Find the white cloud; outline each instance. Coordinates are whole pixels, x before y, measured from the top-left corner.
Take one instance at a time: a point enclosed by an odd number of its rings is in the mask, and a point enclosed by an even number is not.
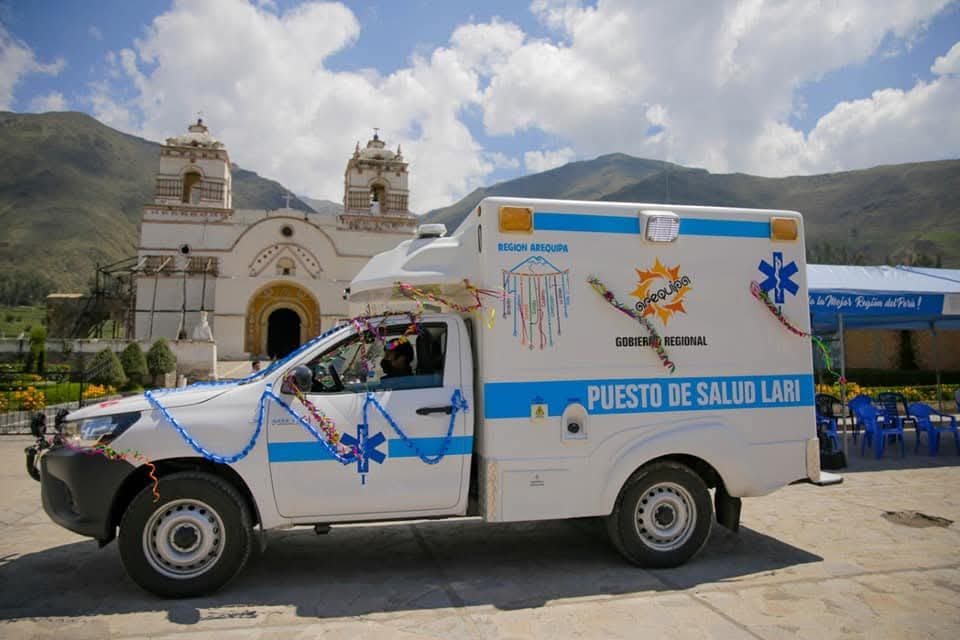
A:
[[[534,173],[543,172],[564,165],[573,159],[576,155],[575,151],[568,147],[559,149],[543,151],[528,151],[524,153],[524,165],[527,170]]]
[[[102,41],[103,39],[103,35],[101,31],[97,26],[91,25],[88,29],[88,33],[93,40]]]
[[[743,171],[771,175],[821,168],[830,158],[808,149],[814,143],[788,125],[791,114],[804,109],[797,90],[829,72],[866,61],[890,35],[909,42],[949,0],[906,0],[894,3],[850,0],[825,7],[819,2],[768,3],[757,0],[678,1],[671,3],[639,3],[628,0],[601,0],[591,7],[571,0],[537,0],[530,6],[539,19],[557,34],[554,40],[527,41],[494,67],[482,100],[485,127],[492,134],[507,135],[534,127],[567,141],[580,157],[622,150],[636,155],[674,160],[719,171]],[[875,141],[861,139],[859,146],[867,148]]]
[[[833,171],[884,164],[933,160],[956,157],[960,148],[960,77],[941,77],[930,83],[920,82],[908,91],[889,89],[874,92],[870,98],[840,104],[820,120],[810,133],[803,148],[805,163],[800,167],[807,171]]]
[[[383,77],[374,71],[336,72],[325,67],[325,58],[355,43],[361,29],[355,15],[342,4],[307,3],[276,14],[241,0],[177,0],[169,11],[157,17],[132,49],[116,52],[107,63],[131,80],[137,92],[133,101],[121,99],[121,90],[106,91],[98,84],[89,97],[98,118],[156,140],[181,132],[197,111],[202,111],[213,135],[224,142],[234,162],[281,181],[295,191],[338,201],[341,197],[344,165],[357,140],[364,145],[374,125],[382,128],[381,135],[392,147],[400,143],[411,166],[411,208],[418,212],[445,205],[482,184],[484,177],[510,160],[484,151],[459,116],[465,108],[480,102],[479,70],[499,63],[523,41],[519,28],[504,22],[462,26],[453,33],[450,45],[411,59],[407,66]],[[135,113],[137,123],[125,125]],[[214,24],[217,38],[209,37]]]
[[[326,59],[356,43],[362,25],[344,4],[311,2],[283,11],[270,1],[220,0],[176,0],[130,48],[108,54],[107,80],[92,86],[89,98],[95,115],[113,126],[159,140],[181,131],[199,110],[238,164],[277,179],[296,192],[333,200],[341,199],[343,166],[357,139],[363,145],[375,125],[389,145],[401,144],[411,165],[412,209],[422,211],[448,204],[483,183],[493,170],[520,168],[520,159],[485,150],[465,123],[465,113],[480,118],[488,136],[508,136],[534,128],[547,134],[558,148],[523,153],[523,166],[530,171],[543,171],[573,159],[618,151],[725,171],[778,175],[832,170],[956,153],[954,108],[960,64],[960,44],[931,64],[935,79],[906,91],[881,90],[835,107],[806,135],[790,126],[790,117],[805,110],[799,89],[830,72],[867,61],[871,56],[906,49],[950,0],[904,0],[893,3],[853,0],[827,5],[815,0],[771,3],[760,0],[678,0],[672,3],[640,3],[630,0],[600,0],[589,6],[575,0],[534,0],[530,9],[548,30],[549,37],[531,38],[517,26],[499,19],[457,26],[446,45],[413,53],[407,65],[385,76],[372,69],[345,72],[328,69]],[[134,98],[108,85],[114,73],[133,82]]]
[[[114,99],[109,86],[106,82],[95,82],[90,84],[90,93],[86,99],[90,103],[92,114],[96,119],[109,126],[122,131],[133,132],[138,130],[138,122],[130,106]]]
[[[47,94],[33,98],[30,103],[30,111],[39,113],[57,111],[66,111],[68,107],[65,99],[62,93],[54,91]]]
[[[520,167],[520,163],[518,159],[511,157],[499,152],[487,153],[486,156],[487,160],[492,164],[495,169],[517,169]]]
[[[10,35],[2,23],[0,23],[0,110],[7,110],[11,109],[15,99],[14,93],[17,85],[24,76],[37,73],[55,76],[63,69],[66,63],[63,59],[58,59],[52,63],[45,64],[37,61],[33,52],[28,46]]]
[[[940,76],[947,75],[955,75],[960,74],[960,42],[956,42],[948,53],[943,56],[938,57],[931,68],[932,73]]]

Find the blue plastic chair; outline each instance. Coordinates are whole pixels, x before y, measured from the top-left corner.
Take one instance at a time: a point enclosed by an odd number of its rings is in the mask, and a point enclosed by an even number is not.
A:
[[[859,403],[854,410],[864,427],[864,436],[861,442],[861,455],[864,455],[866,446],[872,443],[875,451],[876,458],[881,458],[884,453],[887,438],[893,437],[900,440],[901,457],[905,457],[905,443],[902,422],[898,421],[881,421],[881,412],[871,404]]]
[[[908,422],[916,428],[916,421],[910,414],[906,399],[904,395],[896,392],[882,392],[878,394],[877,398],[884,421],[888,423],[897,423],[902,429]],[[903,411],[903,415],[900,414],[901,407]]]
[[[839,404],[840,400],[832,395],[826,394],[815,394],[816,423],[818,435],[822,435],[831,442],[833,451],[841,450],[841,446],[838,432],[836,416],[834,414],[834,405]]]
[[[937,455],[939,451],[940,434],[944,432],[952,432],[957,449],[957,454],[960,455],[960,434],[958,430],[956,417],[939,412],[929,405],[924,403],[914,403],[909,406],[910,413],[915,419],[917,426],[917,436],[915,451],[919,448],[921,434],[926,433],[928,438],[928,450],[930,455]],[[930,418],[934,415],[940,416],[941,420],[935,424]],[[950,426],[944,426],[945,422]]]
[[[854,442],[857,442],[858,434],[860,430],[865,428],[856,411],[858,406],[865,405],[873,406],[874,402],[872,398],[864,394],[858,394],[851,399],[848,403],[849,410],[853,419],[852,422],[852,427]]]

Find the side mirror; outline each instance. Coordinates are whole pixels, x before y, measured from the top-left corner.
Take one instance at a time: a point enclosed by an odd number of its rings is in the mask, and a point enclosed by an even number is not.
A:
[[[285,377],[281,389],[281,393],[292,394],[297,389],[304,393],[310,392],[312,385],[313,375],[310,369],[303,365],[298,365]]]

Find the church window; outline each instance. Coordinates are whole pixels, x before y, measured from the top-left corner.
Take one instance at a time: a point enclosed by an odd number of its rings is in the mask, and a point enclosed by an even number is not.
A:
[[[202,180],[202,176],[194,171],[184,174],[183,181],[182,202],[195,204],[199,203],[200,195],[200,184]]]
[[[277,260],[277,275],[288,276],[295,276],[295,264],[292,259],[285,257]]]
[[[285,237],[290,237],[294,234],[292,227],[286,225],[281,228],[281,234]]]
[[[376,184],[370,187],[370,211],[377,212],[385,211],[387,208],[385,198],[385,187],[381,184]]]
[[[190,246],[188,244],[184,244],[180,246],[179,250],[182,255],[189,255],[191,251],[191,250]]]

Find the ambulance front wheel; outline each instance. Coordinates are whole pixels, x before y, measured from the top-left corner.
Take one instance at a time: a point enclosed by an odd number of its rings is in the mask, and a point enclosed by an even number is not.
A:
[[[709,536],[713,519],[712,505],[708,489],[701,477],[688,467],[671,461],[652,464],[639,470],[626,482],[619,495],[612,513],[607,519],[607,529],[613,544],[623,556],[636,565],[647,568],[669,568],[683,564],[700,550]]]
[[[155,497],[152,484],[145,487],[128,506],[121,521],[118,544],[122,562],[129,576],[144,589],[160,596],[177,598],[198,596],[215,591],[236,575],[248,561],[254,541],[254,534],[250,512],[245,500],[232,485],[220,477],[203,472],[185,471],[162,477],[157,488],[159,499]]]

